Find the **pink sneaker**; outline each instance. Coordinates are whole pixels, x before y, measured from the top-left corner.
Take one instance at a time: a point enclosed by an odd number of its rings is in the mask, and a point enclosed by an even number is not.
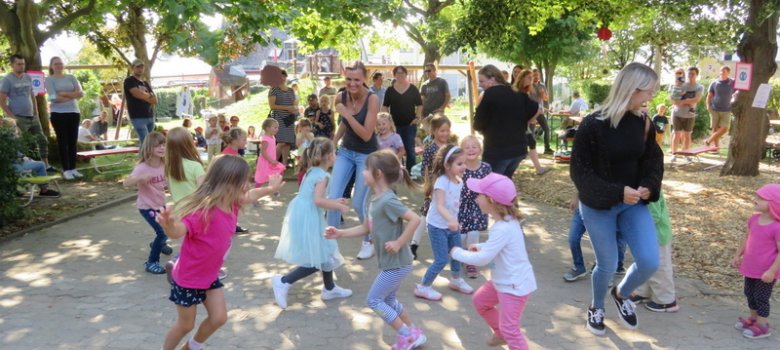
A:
[[[744,318],[740,317],[739,316],[738,321],[735,325],[735,328],[738,330],[743,331],[751,327],[756,321],[755,319],[749,318]]]
[[[479,273],[477,267],[473,265],[466,265],[467,277],[471,279],[474,279],[479,277]]]
[[[395,343],[391,348],[391,350],[409,350],[414,349],[422,345],[427,341],[427,337],[423,333],[421,329],[417,327],[413,327],[410,331],[410,335],[406,336],[398,335],[397,339]]]
[[[765,338],[771,336],[771,330],[768,323],[766,326],[762,326],[757,323],[755,323],[743,331],[743,336],[750,339],[756,339]]]

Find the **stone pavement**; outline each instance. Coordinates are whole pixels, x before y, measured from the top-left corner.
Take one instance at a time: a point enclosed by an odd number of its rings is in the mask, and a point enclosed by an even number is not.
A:
[[[152,233],[130,201],[96,213],[0,243],[0,349],[160,349],[164,335],[176,316],[175,307],[167,299],[169,288],[164,277],[143,272],[143,267]],[[340,246],[349,263],[337,271],[337,283],[354,291],[352,298],[324,302],[319,299],[321,277],[302,280],[291,289],[288,309],[284,312],[273,303],[270,277],[286,272],[291,266],[273,259],[286,201],[290,199],[296,187],[289,183],[281,197],[266,201],[262,208],[246,208],[239,222],[252,230],[250,234],[237,236],[227,264],[231,275],[224,281],[230,321],[207,341],[207,349],[389,349],[395,337],[392,331],[364,305],[364,299],[377,270],[376,260],[359,261],[352,258],[359,248],[359,239],[340,240]],[[524,203],[523,210],[528,216],[525,225],[529,252],[540,287],[531,297],[523,319],[523,329],[532,349],[761,349],[780,348],[780,331],[768,339],[750,341],[732,327],[736,317],[747,312],[742,298],[705,296],[695,286],[697,282],[678,279],[678,301],[682,308],[678,313],[658,314],[639,308],[640,328],[634,332],[619,325],[613,303],[607,299],[607,336],[592,336],[584,327],[585,310],[590,294],[588,281],[565,283],[561,277],[570,262],[566,239],[569,215],[568,211],[536,203]],[[445,295],[442,302],[427,302],[413,297],[413,287],[431,261],[428,245],[421,246],[421,262],[415,264],[413,275],[405,281],[399,296],[415,322],[423,327],[429,339],[424,349],[485,349],[484,341],[490,336],[490,331],[471,306],[470,297],[447,290],[445,278],[439,278],[435,285]],[[486,280],[480,278],[469,281],[475,288]],[[418,199],[406,200],[410,207],[417,208]],[[205,309],[199,308],[198,322],[205,316]],[[586,247],[586,257],[591,257],[590,249]]]

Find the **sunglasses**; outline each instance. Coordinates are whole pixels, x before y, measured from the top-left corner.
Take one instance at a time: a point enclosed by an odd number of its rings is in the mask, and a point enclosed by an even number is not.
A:
[[[430,71],[432,70],[428,69],[423,71],[426,73],[432,72]]]
[[[677,76],[681,76],[685,74],[684,72],[676,72],[675,75]]]

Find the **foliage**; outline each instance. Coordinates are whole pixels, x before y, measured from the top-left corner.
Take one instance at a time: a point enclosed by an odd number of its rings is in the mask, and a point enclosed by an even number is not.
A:
[[[72,73],[74,75],[81,85],[84,96],[78,100],[78,106],[81,113],[82,119],[98,115],[100,109],[98,103],[102,93],[102,87],[97,77],[92,71],[86,70],[79,70]]]
[[[769,80],[772,87],[772,93],[771,93],[767,108],[773,110],[776,115],[778,110],[780,110],[780,78],[774,78]]]
[[[708,136],[710,132],[710,120],[709,113],[706,108],[706,100],[703,96],[696,108],[696,117],[692,134],[692,139],[699,139]],[[667,111],[666,115],[669,119],[670,124],[672,121],[672,108],[667,85],[662,85],[660,90],[648,104],[648,114],[651,116],[657,114],[656,106],[663,104],[667,107]]]
[[[611,83],[602,81],[585,81],[582,85],[581,90],[584,96],[590,107],[594,108],[597,104],[601,105],[608,95],[612,85]]]
[[[17,153],[21,150],[21,145],[10,129],[6,128],[0,128],[0,148],[4,151],[0,153],[0,200],[3,204],[0,208],[0,228],[14,221],[23,216],[23,212],[20,207],[17,197],[17,183],[19,176],[14,167],[14,163],[18,161]]]

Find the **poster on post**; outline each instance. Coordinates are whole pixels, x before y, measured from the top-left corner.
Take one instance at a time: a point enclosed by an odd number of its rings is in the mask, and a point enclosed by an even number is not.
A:
[[[44,95],[46,91],[45,90],[45,86],[44,84],[45,80],[45,76],[44,72],[38,71],[29,70],[25,72],[31,77],[33,92],[37,95]]]
[[[735,77],[734,90],[742,90],[746,91],[749,90],[752,82],[752,63],[737,62],[735,70]]]

